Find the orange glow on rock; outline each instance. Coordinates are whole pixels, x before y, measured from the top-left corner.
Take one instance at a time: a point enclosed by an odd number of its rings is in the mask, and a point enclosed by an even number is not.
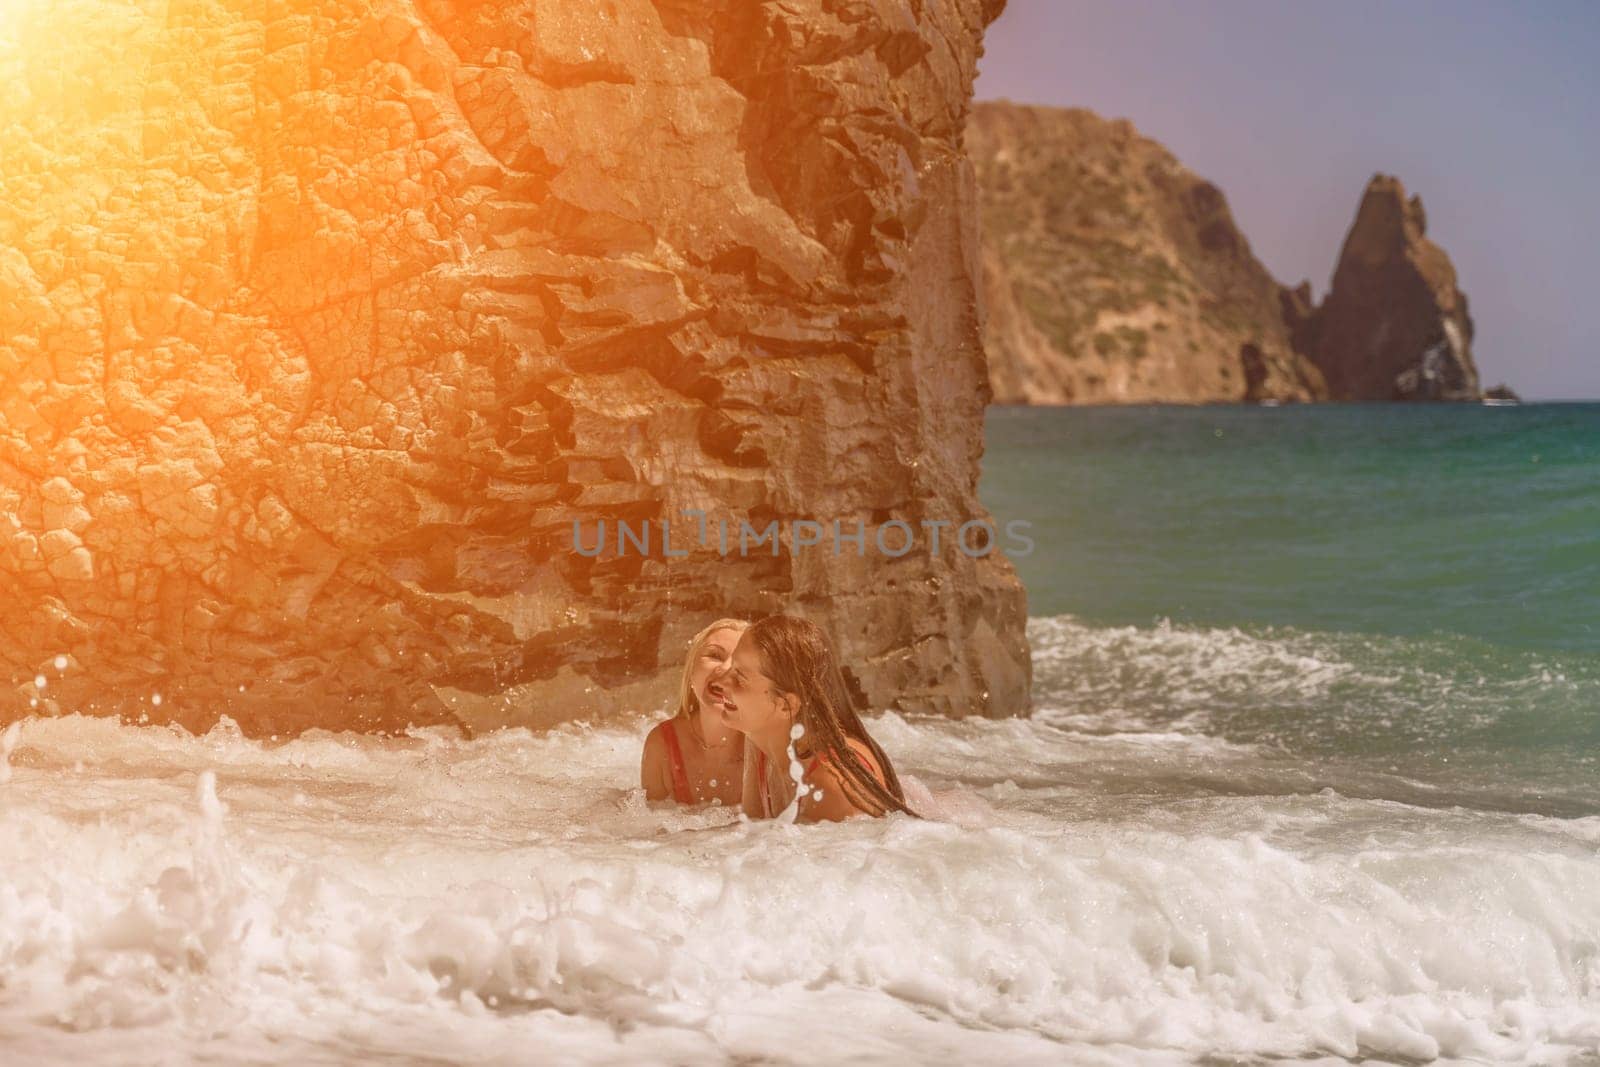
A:
[[[844,621],[872,609],[883,625],[846,646],[895,670],[862,669],[873,694],[921,694],[945,709],[1020,709],[1027,695],[1020,589],[1003,562],[923,561],[896,594],[848,568],[822,576],[770,561],[581,559],[568,546],[573,520],[676,514],[681,508],[779,509],[850,518],[909,499],[926,512],[972,515],[983,384],[959,205],[971,172],[954,147],[981,27],[940,11],[902,28],[891,71],[870,26],[838,27],[817,14],[762,10],[793,33],[675,4],[514,4],[253,2],[66,0],[7,9],[16,44],[0,58],[0,536],[0,601],[1,720],[29,709],[35,669],[63,652],[77,665],[49,686],[46,711],[126,712],[203,726],[226,712],[257,732],[324,724],[390,728],[457,717],[478,725],[550,721],[653,700],[702,615],[772,611],[802,592]],[[823,76],[795,68],[786,50],[825,23],[851,41]],[[950,441],[915,471],[912,460],[934,419]],[[966,41],[960,61],[917,44],[924,38]],[[981,610],[956,606],[956,587],[981,588]]]

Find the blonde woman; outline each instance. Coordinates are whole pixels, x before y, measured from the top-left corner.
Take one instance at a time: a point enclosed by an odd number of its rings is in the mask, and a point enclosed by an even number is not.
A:
[[[640,771],[641,785],[651,801],[670,799],[684,805],[711,803],[734,807],[742,801],[744,735],[726,726],[719,714],[703,714],[708,702],[705,687],[708,679],[726,663],[749,623],[734,619],[719,619],[700,631],[690,642],[679,691],[676,715],[656,725],[645,739]]]

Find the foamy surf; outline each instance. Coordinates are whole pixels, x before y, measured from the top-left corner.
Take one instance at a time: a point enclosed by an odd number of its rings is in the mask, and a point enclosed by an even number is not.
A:
[[[1308,631],[1287,627],[1208,627],[1161,620],[1147,627],[1094,625],[1070,616],[1030,619],[1029,633],[1034,652],[1035,721],[1087,737],[1133,736],[1141,746],[1163,736],[1198,756],[1179,769],[1226,792],[1309,792],[1328,786],[1346,794],[1440,807],[1453,805],[1564,816],[1600,816],[1600,661],[1587,654],[1502,649],[1462,635],[1397,636]],[[1161,771],[1136,761],[1101,761],[1097,770],[1142,791]]]
[[[728,812],[652,810],[631,785],[645,722],[535,734],[516,730],[469,742],[425,732],[396,741],[330,733],[259,744],[225,724],[204,737],[86,718],[28,721],[16,737],[0,805],[0,1043],[8,1061],[161,1062],[207,1056],[232,1062],[838,1062],[1191,1062],[1204,1057],[1471,1058],[1517,1063],[1575,1062],[1600,1046],[1600,819],[1426,807],[1323,790],[1251,793],[1248,774],[1263,752],[1178,729],[1096,736],[1042,722],[954,722],[884,715],[870,722],[934,817],[806,827],[738,823]],[[1125,770],[1144,761],[1144,789]]]

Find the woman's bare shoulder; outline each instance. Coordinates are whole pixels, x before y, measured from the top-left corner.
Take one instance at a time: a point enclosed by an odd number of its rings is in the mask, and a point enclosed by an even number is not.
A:
[[[846,738],[851,755],[826,753],[811,760],[806,780],[815,786],[836,784],[844,769],[839,766],[840,761],[854,756],[881,785],[884,781],[883,771],[869,746],[855,738]]]
[[[641,760],[644,766],[652,768],[660,768],[663,776],[670,761],[666,733],[667,724],[672,720],[660,720],[648,731],[642,745]]]
[[[654,800],[663,799],[670,794],[670,784],[668,778],[668,760],[665,742],[660,722],[647,735],[643,744],[640,759],[640,781],[649,799]]]
[[[867,744],[853,737],[845,738],[851,751],[862,764],[881,782],[884,777],[882,769],[871,749]]]
[[[845,783],[847,772],[838,762],[851,757],[842,755],[813,760],[806,779],[806,789],[801,796],[800,817],[804,822],[837,821],[859,815],[882,814],[859,806],[851,798],[852,791]],[[850,739],[850,752],[882,783],[882,774],[867,745]]]

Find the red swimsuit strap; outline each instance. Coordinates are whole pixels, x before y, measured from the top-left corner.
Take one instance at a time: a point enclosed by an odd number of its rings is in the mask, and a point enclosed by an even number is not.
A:
[[[693,804],[693,798],[688,779],[686,767],[677,734],[672,720],[667,720],[662,723],[662,735],[667,748],[674,795],[675,800],[681,804]]]
[[[882,773],[877,768],[876,761],[850,746],[848,751],[855,759],[880,785],[884,784]],[[839,763],[828,752],[818,752],[806,766],[805,773],[808,779],[819,764],[827,763],[831,766]]]
[[[756,772],[764,816],[769,818],[773,815],[767,773],[767,759],[763,750],[756,748]],[[816,767],[828,758],[826,753],[818,753],[809,760],[804,770],[804,778],[809,780]]]

